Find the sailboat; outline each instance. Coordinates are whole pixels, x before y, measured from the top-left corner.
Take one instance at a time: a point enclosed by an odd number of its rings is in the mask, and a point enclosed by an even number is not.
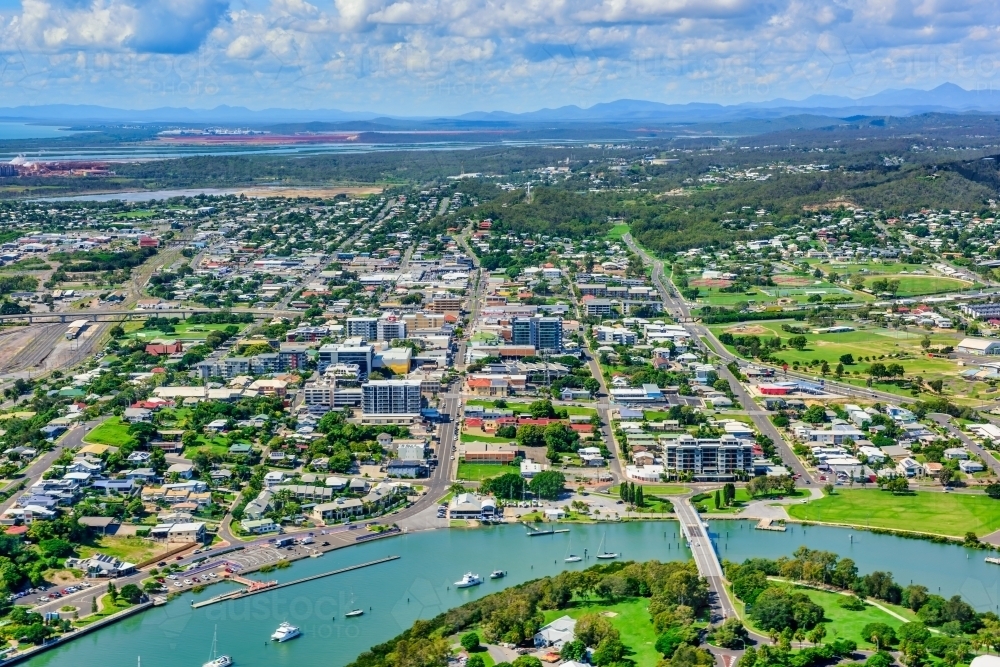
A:
[[[596,556],[597,559],[615,559],[619,557],[619,553],[615,552],[611,552],[604,549],[604,544],[606,536],[606,530],[600,545],[599,550]]]
[[[580,556],[570,553],[569,552],[572,546],[572,538],[570,538],[569,546],[567,550],[567,555],[564,559],[564,562],[569,563],[573,563],[582,561],[582,558]]]
[[[234,664],[231,657],[227,655],[217,656],[217,625],[213,634],[212,648],[209,662],[204,663],[202,667],[229,667]]]
[[[365,613],[362,608],[355,608],[344,614],[346,618],[353,618],[361,616]],[[355,600],[354,594],[352,590],[351,599],[351,604],[353,607]]]

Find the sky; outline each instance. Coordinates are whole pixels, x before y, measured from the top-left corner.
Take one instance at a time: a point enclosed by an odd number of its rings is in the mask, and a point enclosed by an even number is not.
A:
[[[0,0],[0,106],[80,102],[137,110],[164,106],[210,108],[225,104],[253,108],[340,109],[402,115],[451,115],[476,110],[524,111],[573,104],[584,106],[625,98],[672,103],[699,102],[735,103],[826,94],[860,97],[889,88],[930,88],[949,81],[967,88],[1000,88],[1000,2],[989,0],[484,0]]]

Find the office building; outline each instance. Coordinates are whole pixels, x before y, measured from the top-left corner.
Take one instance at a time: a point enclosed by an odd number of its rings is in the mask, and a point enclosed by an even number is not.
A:
[[[511,344],[518,346],[533,346],[540,352],[559,352],[562,348],[562,318],[556,317],[532,316],[534,317],[515,317],[511,322],[511,329],[512,335]]]
[[[359,341],[357,342],[347,342],[340,344],[329,344],[320,346],[317,363],[318,369],[322,374],[330,365],[345,364],[353,364],[357,365],[360,373],[366,376],[371,371],[374,353],[374,346]]]

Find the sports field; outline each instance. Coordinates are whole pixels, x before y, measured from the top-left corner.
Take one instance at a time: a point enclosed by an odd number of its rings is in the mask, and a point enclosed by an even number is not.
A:
[[[973,284],[958,279],[940,276],[926,275],[898,274],[890,275],[873,276],[866,279],[865,284],[867,288],[871,289],[873,284],[876,280],[885,279],[899,281],[899,288],[895,295],[899,297],[911,297],[963,290],[968,288]]]
[[[1000,502],[983,495],[928,492],[897,495],[876,489],[838,489],[835,494],[800,505],[791,505],[786,508],[791,517],[801,520],[895,529],[958,537],[963,537],[968,531],[982,536],[1000,529]]]
[[[908,374],[921,374],[926,380],[933,376],[957,376],[962,369],[946,358],[931,358],[926,355],[920,343],[925,334],[929,335],[932,346],[955,346],[961,338],[957,333],[927,332],[919,330],[908,331],[875,327],[840,333],[805,333],[806,347],[800,351],[792,348],[779,350],[775,355],[790,364],[806,364],[813,360],[826,361],[834,368],[842,355],[851,354],[856,363],[845,368],[850,372],[857,371],[864,375],[870,365],[864,358],[887,356],[881,363],[899,362]],[[786,344],[790,337],[798,335],[781,330],[781,324],[788,324],[794,327],[803,327],[803,323],[791,321],[754,322],[744,327],[730,324],[709,326],[716,337],[727,331],[737,336],[752,334],[765,338],[780,336]]]

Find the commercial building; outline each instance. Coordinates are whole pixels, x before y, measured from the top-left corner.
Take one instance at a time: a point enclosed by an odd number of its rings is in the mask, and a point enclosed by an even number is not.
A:
[[[370,381],[362,385],[363,398],[362,402],[363,412],[367,414],[419,414],[421,406],[421,384],[419,380],[381,380],[379,381]]]
[[[965,338],[957,345],[957,351],[968,354],[979,355],[993,355],[1000,354],[1000,340],[983,338]]]
[[[562,318],[556,317],[532,316],[534,317],[515,317],[511,322],[511,344],[517,346],[531,346],[540,352],[559,352],[562,348]]]
[[[360,373],[366,375],[371,372],[375,347],[361,341],[338,344],[328,344],[320,347],[317,362],[317,366],[320,373],[324,373],[329,366],[340,364],[352,364],[357,365]]]

